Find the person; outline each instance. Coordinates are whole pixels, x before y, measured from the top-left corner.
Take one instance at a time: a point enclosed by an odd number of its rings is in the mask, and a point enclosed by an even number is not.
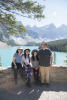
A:
[[[21,62],[23,54],[23,48],[21,47],[19,47],[16,52],[13,56],[12,68],[14,69],[14,74],[15,84],[17,84],[17,73],[19,72],[22,78],[22,71],[23,71]]]
[[[29,57],[30,53],[30,49],[25,49],[24,52],[24,54],[22,58],[22,62],[23,66],[29,65],[30,63],[30,55]]]
[[[38,52],[35,48],[32,52],[31,61],[32,66],[33,70],[34,78],[35,82],[37,83],[39,79],[39,63]]]
[[[43,41],[41,44],[41,49],[40,49],[38,54],[39,58],[39,62],[40,70],[41,79],[41,83],[44,84],[46,83],[48,85],[50,81],[49,80],[49,71],[52,66],[52,63],[53,59],[51,50],[48,48],[47,47],[47,43]]]
[[[31,86],[30,81],[30,79],[32,75],[32,71],[30,63],[30,49],[25,49],[24,52],[24,56],[22,58],[22,64],[25,71],[26,77],[26,82],[27,86]]]

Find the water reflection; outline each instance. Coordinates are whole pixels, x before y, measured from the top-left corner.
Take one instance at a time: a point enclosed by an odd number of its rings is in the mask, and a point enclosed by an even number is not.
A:
[[[67,55],[66,58],[64,61],[64,62],[67,66]]]
[[[53,58],[53,64],[56,64],[56,53],[54,51]]]
[[[1,56],[0,59],[0,68],[2,65]]]

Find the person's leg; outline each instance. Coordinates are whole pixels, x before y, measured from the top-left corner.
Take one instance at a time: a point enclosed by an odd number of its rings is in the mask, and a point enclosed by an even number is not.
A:
[[[33,68],[34,80],[36,80],[35,69],[36,68]]]
[[[22,80],[23,73],[21,67],[18,71],[20,73],[18,73],[20,76]]]
[[[39,69],[36,70],[37,73],[36,78],[37,76],[37,80],[39,80]]]
[[[23,69],[21,64],[19,63],[17,63],[18,71],[20,73],[18,73],[21,77],[23,80]]]
[[[45,72],[44,67],[41,66],[40,69],[41,81],[41,83],[44,83],[45,79]]]
[[[17,73],[18,71],[15,67],[14,70],[14,74],[15,84],[17,84]]]
[[[46,70],[46,83],[49,84],[49,67],[44,67],[46,68],[45,72]]]
[[[31,68],[27,69],[26,78],[27,76],[27,82],[26,82],[28,87],[31,87],[31,69],[29,69]]]

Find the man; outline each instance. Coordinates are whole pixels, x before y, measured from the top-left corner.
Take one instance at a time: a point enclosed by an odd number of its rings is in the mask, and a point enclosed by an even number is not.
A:
[[[47,48],[47,46],[46,42],[42,42],[41,44],[41,48],[43,48],[39,50],[39,58],[40,72],[41,78],[41,82],[43,85],[46,81],[47,86],[49,83],[49,71],[52,66],[52,59],[53,61],[52,52],[50,51],[51,50]]]

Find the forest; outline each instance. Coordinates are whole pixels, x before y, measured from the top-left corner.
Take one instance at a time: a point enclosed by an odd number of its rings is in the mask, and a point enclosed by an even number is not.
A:
[[[67,52],[67,39],[60,39],[62,40],[58,40],[52,41],[47,43],[48,47],[53,51],[54,51]]]

